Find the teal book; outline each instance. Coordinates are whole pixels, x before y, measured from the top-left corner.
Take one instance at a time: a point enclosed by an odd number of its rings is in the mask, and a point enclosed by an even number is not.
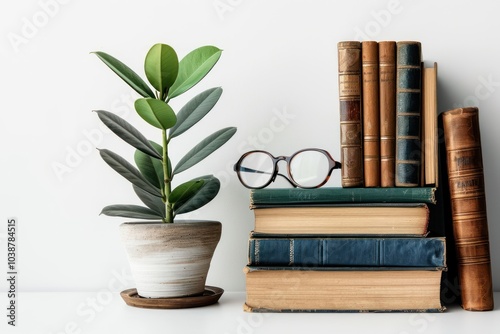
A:
[[[422,238],[338,238],[312,237],[288,238],[273,237],[261,238],[252,236],[249,241],[248,265],[255,266],[276,266],[285,267],[290,266],[307,267],[427,267],[446,268],[446,245],[444,237]]]
[[[395,177],[395,185],[405,187],[420,187],[421,163],[421,114],[422,110],[421,103],[422,90],[421,81],[421,65],[422,61],[421,52],[421,42],[405,41],[401,42],[397,42],[396,79],[396,154]]]
[[[433,187],[400,187],[378,188],[352,188],[330,187],[324,187],[313,189],[291,188],[275,188],[253,189],[250,193],[250,209],[260,205],[298,205],[348,203],[423,203],[436,204],[435,192],[437,188]]]

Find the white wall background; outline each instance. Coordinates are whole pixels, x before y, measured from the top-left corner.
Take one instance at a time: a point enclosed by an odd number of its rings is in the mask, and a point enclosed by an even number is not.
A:
[[[218,198],[192,216],[222,220],[223,236],[212,263],[208,284],[223,287],[226,291],[245,290],[242,269],[246,262],[246,243],[254,219],[248,208],[248,190],[240,185],[231,169],[232,164],[247,150],[261,147],[275,154],[289,154],[304,147],[322,147],[339,157],[339,127],[336,43],[342,40],[417,40],[422,41],[424,60],[439,63],[439,106],[441,111],[460,106],[475,105],[480,108],[494,282],[495,290],[500,289],[500,208],[497,204],[500,188],[498,143],[500,139],[500,81],[499,6],[496,2],[382,0],[378,1],[232,0],[153,0],[131,1],[26,0],[3,2],[0,6],[0,65],[2,106],[0,112],[1,178],[0,189],[0,268],[6,268],[6,218],[17,216],[19,285],[20,291],[91,291],[122,288],[127,284],[128,266],[118,235],[118,226],[123,219],[98,216],[102,207],[109,204],[138,202],[129,184],[101,161],[95,147],[106,147],[132,158],[132,149],[102,127],[92,109],[105,109],[119,113],[153,139],[158,139],[159,134],[143,124],[131,106],[136,94],[89,52],[100,50],[114,55],[142,74],[143,58],[151,45],[160,42],[172,45],[181,56],[201,45],[212,44],[224,49],[221,60],[201,85],[174,104],[178,108],[195,93],[212,86],[223,86],[224,94],[213,112],[180,140],[172,153],[178,156],[214,130],[227,126],[238,126],[238,131],[231,141],[200,165],[186,172],[182,177],[191,178],[211,171],[221,178],[223,185]],[[335,171],[330,186],[338,186],[339,172]],[[0,289],[6,290],[6,280],[0,280]]]

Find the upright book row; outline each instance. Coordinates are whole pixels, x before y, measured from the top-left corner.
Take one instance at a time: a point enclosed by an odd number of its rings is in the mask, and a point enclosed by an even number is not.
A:
[[[338,61],[342,178],[342,187],[400,187],[431,186],[437,184],[437,104],[436,91],[437,63],[429,68],[425,67],[422,60],[421,43],[414,41],[380,41],[346,41],[338,43]]]
[[[251,191],[251,205],[255,218],[254,228],[250,235],[248,247],[248,264],[245,269],[246,281],[246,311],[255,312],[273,311],[278,312],[360,311],[411,311],[415,312],[444,310],[440,297],[441,278],[446,266],[446,245],[444,237],[427,237],[429,229],[429,205],[433,205],[435,188],[420,187],[416,188],[380,188],[258,189]]]

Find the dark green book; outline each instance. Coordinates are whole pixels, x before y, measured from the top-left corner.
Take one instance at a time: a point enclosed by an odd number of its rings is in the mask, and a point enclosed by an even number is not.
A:
[[[436,187],[404,187],[382,188],[352,188],[330,187],[323,187],[314,189],[290,188],[268,188],[251,190],[250,195],[250,209],[260,205],[305,205],[318,204],[351,203],[423,203],[436,204],[436,198],[435,197]]]
[[[260,238],[251,236],[249,242],[248,265],[255,266],[271,266],[336,267],[340,266],[363,267],[431,267],[446,268],[446,246],[444,237],[426,238],[358,238],[301,237],[293,238],[274,237]]]
[[[412,41],[404,41],[402,42],[397,42],[396,81],[396,150],[395,183],[396,186],[410,187],[420,187],[421,161],[421,79],[421,43]]]

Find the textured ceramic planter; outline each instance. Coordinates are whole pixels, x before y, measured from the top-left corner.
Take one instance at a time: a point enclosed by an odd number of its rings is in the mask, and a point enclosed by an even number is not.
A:
[[[216,221],[178,221],[172,224],[160,223],[124,223],[120,225],[120,229],[122,240],[125,246],[138,294],[142,297],[151,298],[163,298],[189,296],[203,293],[205,289],[205,283],[212,257],[221,235],[221,223]]]

